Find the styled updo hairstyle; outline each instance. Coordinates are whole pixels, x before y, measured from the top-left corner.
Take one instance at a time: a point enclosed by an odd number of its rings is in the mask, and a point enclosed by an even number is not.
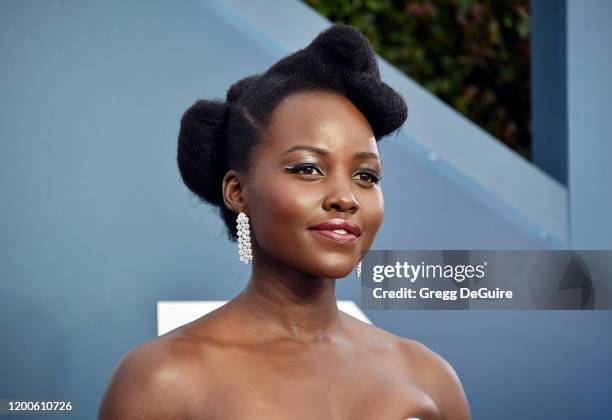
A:
[[[213,100],[198,100],[182,116],[178,141],[177,161],[181,176],[186,186],[202,200],[218,208],[227,228],[228,237],[232,242],[237,240],[236,220],[237,214],[225,206],[222,189],[222,180],[228,170],[236,170],[248,179],[253,148],[263,141],[274,109],[286,97],[294,93],[317,90],[326,90],[345,96],[362,112],[369,122],[377,141],[399,128],[407,118],[407,107],[402,97],[381,80],[375,56],[368,39],[356,29],[347,25],[337,24],[322,32],[305,48],[283,58],[262,74],[246,77],[233,84],[228,91],[225,101]]]

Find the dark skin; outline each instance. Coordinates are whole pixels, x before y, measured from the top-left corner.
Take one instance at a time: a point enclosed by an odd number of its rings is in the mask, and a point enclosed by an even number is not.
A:
[[[467,401],[458,377],[446,361],[420,343],[394,335],[349,316],[336,308],[335,281],[349,274],[370,247],[383,220],[384,208],[382,190],[372,174],[380,176],[381,164],[372,130],[365,116],[345,97],[322,90],[288,96],[275,109],[263,143],[255,149],[249,178],[231,169],[223,178],[224,204],[236,212],[245,212],[250,218],[253,248],[252,274],[245,290],[221,308],[132,350],[123,358],[113,376],[100,407],[100,419],[279,419],[398,420],[407,418],[461,420],[470,419]],[[342,243],[313,233],[309,228],[332,218],[350,219],[360,225],[363,234],[353,243]],[[284,153],[297,145],[321,148],[324,154],[300,149]]]

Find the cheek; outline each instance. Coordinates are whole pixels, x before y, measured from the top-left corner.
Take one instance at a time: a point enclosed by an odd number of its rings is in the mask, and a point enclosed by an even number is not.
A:
[[[303,189],[298,189],[289,183],[282,183],[278,177],[277,181],[271,180],[256,186],[253,191],[256,198],[250,204],[253,221],[254,234],[260,246],[267,251],[277,254],[274,250],[283,249],[287,246],[295,246],[295,234],[301,229],[307,229],[306,225],[311,218],[316,205],[316,198]]]

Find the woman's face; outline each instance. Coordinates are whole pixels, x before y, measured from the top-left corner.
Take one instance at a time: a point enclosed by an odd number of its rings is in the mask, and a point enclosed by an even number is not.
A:
[[[254,239],[261,250],[274,259],[312,275],[329,278],[339,278],[348,275],[371,245],[382,222],[384,213],[383,193],[377,179],[381,176],[381,164],[375,139],[371,127],[363,114],[345,97],[325,91],[292,94],[279,103],[272,116],[266,137],[253,156],[251,175],[248,187],[248,213],[251,219]],[[361,229],[361,234],[351,241],[351,236],[340,236],[338,240],[315,231],[312,227],[334,219],[353,221]]]

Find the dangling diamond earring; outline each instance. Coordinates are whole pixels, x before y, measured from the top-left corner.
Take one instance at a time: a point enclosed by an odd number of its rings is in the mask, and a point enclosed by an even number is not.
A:
[[[250,238],[249,219],[247,215],[243,212],[240,212],[237,218],[238,251],[239,250],[240,259],[243,263],[248,264],[252,259],[252,255]]]
[[[355,269],[355,272],[357,277],[360,278],[362,265],[362,261],[360,261],[357,265]]]

